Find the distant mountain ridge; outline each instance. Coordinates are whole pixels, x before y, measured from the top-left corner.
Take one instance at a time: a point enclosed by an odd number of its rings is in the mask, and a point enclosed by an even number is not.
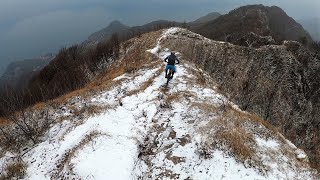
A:
[[[130,27],[125,25],[120,22],[116,20],[117,21],[112,21],[109,25],[101,30],[96,32],[92,34],[88,37],[88,41],[92,42],[93,41],[98,41],[102,39],[105,39],[111,37],[113,33],[118,32],[116,33],[120,33],[129,29],[130,29]]]
[[[244,6],[231,11],[227,14],[219,17],[213,21],[208,22],[192,30],[214,40],[226,41],[230,42],[234,42],[241,38],[249,33],[254,33],[261,36],[272,36],[278,43],[284,40],[293,40],[303,42],[307,44],[311,42],[312,40],[311,36],[303,28],[303,27],[292,18],[287,15],[281,8],[274,6],[269,7],[261,5],[247,5],[249,6]]]
[[[105,28],[92,34],[87,38],[89,39],[83,43],[95,43],[103,41],[109,39],[112,35],[112,34],[116,33],[118,34],[120,38],[124,38],[127,39],[128,37],[132,37],[138,34],[144,33],[152,31],[156,29],[163,28],[171,26],[179,26],[183,24],[179,22],[178,22],[163,20],[157,20],[140,26],[136,26],[130,27],[121,23],[120,21],[116,20],[114,21],[113,21]]]
[[[7,86],[14,89],[20,89],[25,87],[28,83],[28,82],[32,77],[32,76],[38,72],[50,62],[54,57],[51,53],[46,55],[42,56],[31,59],[27,59],[10,63],[3,74],[0,78],[0,89],[2,86],[2,88]]]
[[[221,14],[217,12],[212,12],[204,16],[199,18],[196,20],[189,23],[190,24],[199,24],[208,22],[214,20],[220,16],[221,16]]]
[[[85,43],[90,43],[99,42],[106,39],[111,38],[112,34],[117,33],[120,37],[131,36],[136,33],[143,33],[151,31],[160,27],[177,26],[181,26],[185,23],[180,22],[164,20],[158,20],[138,26],[132,26],[132,27],[125,25],[119,21],[118,20],[114,20],[106,27],[90,35]],[[194,21],[186,23],[186,26],[193,28],[207,22],[214,20],[220,16],[221,16],[221,14],[217,12],[212,12],[208,14],[199,18]]]

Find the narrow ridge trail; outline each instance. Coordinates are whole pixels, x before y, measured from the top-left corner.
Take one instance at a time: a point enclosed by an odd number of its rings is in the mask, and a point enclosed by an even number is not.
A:
[[[184,56],[178,53],[182,64],[177,65],[177,72],[167,88],[162,87],[167,83],[164,74],[164,63],[160,61],[170,53],[169,49],[161,48],[161,41],[175,33],[180,28],[173,28],[163,32],[162,36],[157,40],[155,48],[147,51],[158,57],[158,62],[150,68],[142,69],[132,74],[124,74],[112,80],[117,84],[109,90],[99,92],[85,100],[78,98],[64,105],[63,112],[57,112],[56,117],[65,117],[63,121],[55,123],[46,134],[43,142],[34,147],[24,155],[23,160],[28,163],[26,179],[174,179],[300,179],[310,179],[314,177],[311,170],[301,161],[297,159],[294,151],[298,149],[282,136],[273,132],[258,121],[254,121],[249,113],[243,112],[218,92],[207,74],[182,58]],[[71,106],[84,107],[89,107],[92,105],[104,108],[103,113],[82,119],[68,118],[71,112]],[[229,145],[230,141],[246,148],[249,154],[243,159],[241,152],[237,153],[237,147]],[[233,134],[237,138],[245,137],[251,140],[242,144],[231,138]],[[0,163],[7,160],[2,158]],[[231,136],[222,136],[226,134]]]

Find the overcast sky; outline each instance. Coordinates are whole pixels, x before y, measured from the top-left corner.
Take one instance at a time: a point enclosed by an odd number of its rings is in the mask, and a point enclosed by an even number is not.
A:
[[[0,0],[0,72],[11,61],[34,57],[51,52],[55,52],[62,47],[83,41],[92,33],[106,26],[113,20],[119,20],[125,24],[130,25],[140,25],[155,20],[162,19],[182,21],[190,21],[211,12],[215,12],[226,13],[231,10],[242,5],[253,4],[276,5],[282,8],[292,17],[296,19],[302,19],[314,17],[320,17],[320,0]]]

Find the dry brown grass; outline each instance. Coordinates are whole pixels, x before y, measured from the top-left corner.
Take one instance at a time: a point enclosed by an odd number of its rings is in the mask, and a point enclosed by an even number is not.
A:
[[[54,110],[62,105],[67,106],[72,110],[72,105],[70,105],[69,100],[75,98],[79,98],[85,100],[97,94],[102,91],[109,90],[114,87],[125,81],[125,79],[115,80],[113,79],[125,73],[133,77],[137,75],[136,71],[145,68],[151,68],[159,65],[159,61],[156,57],[149,53],[145,51],[147,49],[146,46],[150,46],[149,49],[153,46],[150,41],[144,41],[138,40],[131,43],[135,46],[127,51],[123,51],[123,53],[119,60],[112,64],[103,72],[93,81],[89,83],[84,87],[65,94],[47,102],[39,102],[25,110],[34,111],[38,113],[46,112],[48,110],[45,108],[50,108]],[[87,105],[86,107],[80,108],[73,108],[73,114],[68,116],[63,116],[55,121],[54,123],[58,123],[65,120],[71,119],[75,117],[80,120],[84,120],[84,117],[88,117],[93,116],[111,107],[91,105]],[[8,126],[7,121],[0,119],[0,126]],[[21,112],[17,112],[13,114],[16,118],[22,117]],[[143,85],[141,89],[146,89],[151,81],[150,81]],[[77,123],[83,123],[83,121],[77,121]],[[141,38],[151,38],[146,36]],[[46,131],[46,128],[41,130]],[[152,42],[154,43],[156,39]],[[36,118],[33,120],[37,120]]]
[[[255,114],[245,114],[249,119],[259,123],[260,124],[261,124],[266,127],[266,128],[270,130],[275,134],[279,133],[278,129],[268,122],[257,115]]]
[[[234,128],[228,128],[221,131],[217,131],[216,138],[223,140],[230,149],[235,156],[238,161],[244,162],[249,159],[253,157],[255,155],[255,151],[251,148],[251,144],[255,142],[251,134],[250,134],[242,127],[236,127],[238,128],[232,127]]]
[[[26,163],[25,163],[21,161],[17,161],[19,162],[14,162],[7,164],[4,170],[4,171],[1,172],[0,176],[0,180],[15,179],[20,179],[24,177],[26,173]],[[6,172],[5,173],[5,174],[2,173]]]
[[[43,109],[44,108],[46,104],[43,102],[40,102],[36,103],[34,106],[33,104],[33,109]]]
[[[85,115],[87,117],[92,117],[100,113],[109,108],[109,106],[105,106],[93,105],[89,105],[85,106],[79,110],[78,110],[73,113],[77,116],[79,116],[81,114]]]
[[[168,95],[165,100],[166,103],[169,104],[179,99],[180,95],[180,93],[173,93],[169,95]]]
[[[142,35],[142,36],[138,38],[135,38],[132,40],[137,41],[137,40],[141,42],[140,46],[144,47],[146,49],[150,49],[156,46],[157,40],[157,38],[159,38],[163,31],[164,30],[157,30],[159,31],[155,31],[148,33]]]
[[[169,94],[166,94],[168,92],[163,91],[167,96],[165,99],[166,104],[167,103],[171,103],[175,101],[182,99],[180,98],[186,98],[195,97],[197,96],[193,93],[188,91],[181,91]]]
[[[125,42],[120,46],[122,47],[120,56],[119,60],[111,65],[93,81],[89,83],[84,87],[65,94],[52,100],[51,103],[59,105],[64,104],[70,99],[77,96],[84,98],[90,97],[94,93],[99,92],[104,90],[108,90],[122,82],[124,80],[113,81],[113,79],[125,73],[134,74],[138,70],[146,68],[150,68],[154,67],[159,64],[159,59],[150,53],[146,52],[146,49],[150,49],[154,47],[157,39],[163,31],[161,30],[153,32],[141,35],[140,37],[136,37]],[[31,108],[35,110],[39,110],[44,109],[45,103],[39,102]]]
[[[216,121],[216,124],[220,127],[218,131],[216,133],[216,137],[221,140],[230,148],[232,152],[235,156],[238,161],[244,162],[249,159],[250,159],[255,156],[255,151],[253,147],[255,144],[255,140],[251,133],[247,132],[247,131],[244,126],[244,124],[247,119],[239,115],[238,111],[235,111],[231,109],[225,111],[221,117]]]
[[[190,70],[192,75],[193,74],[196,78],[195,81],[196,79],[197,84],[204,86],[208,85],[207,84],[207,81],[205,77],[204,72],[202,72],[198,67],[197,70],[193,69],[194,68],[189,68],[189,72]],[[194,67],[197,67],[195,64]]]
[[[0,118],[0,127],[2,127],[8,125],[9,121],[8,119],[1,117]]]
[[[86,113],[87,114],[91,117],[103,111],[105,108],[101,106],[94,105],[91,105],[87,106],[84,108]]]
[[[60,118],[55,121],[57,122],[61,122],[66,121],[72,119],[78,119],[77,123],[80,124],[84,122],[80,120],[84,120],[84,119],[89,117],[93,117],[98,114],[102,113],[107,110],[110,109],[114,108],[108,105],[101,105],[87,104],[87,105],[80,108],[74,105],[69,107],[72,112],[72,114],[70,115],[58,117]]]
[[[200,154],[202,154],[204,158],[208,158],[214,149],[219,149],[230,153],[239,162],[241,162],[248,166],[257,168],[262,174],[266,174],[269,167],[265,166],[257,153],[258,146],[254,134],[256,133],[265,138],[275,138],[280,141],[285,139],[280,137],[277,130],[272,126],[259,117],[239,110],[230,105],[227,104],[223,106],[224,110],[204,104],[195,104],[194,106],[204,111],[215,112],[218,116],[218,118],[211,120],[206,126],[199,129],[199,132],[205,137],[204,144],[199,149]],[[281,146],[281,151],[287,156],[295,160],[295,154],[291,152],[290,148]],[[268,155],[272,158],[275,158],[276,152],[270,151]],[[287,143],[282,143],[280,144],[284,145]]]
[[[173,156],[172,153],[173,152],[168,152],[166,155],[166,159],[170,160],[171,161],[176,165],[183,162],[187,162],[186,161],[184,157]]]
[[[70,99],[78,96],[84,99],[95,93],[103,90],[107,90],[119,84],[123,80],[114,81],[113,79],[125,73],[134,74],[138,70],[145,68],[151,68],[156,66],[160,63],[157,58],[151,54],[144,51],[147,49],[153,48],[155,46],[156,38],[161,34],[161,30],[156,32],[152,32],[147,35],[142,35],[137,42],[136,47],[134,48],[126,54],[122,56],[122,59],[113,64],[109,67],[100,75],[92,82],[87,84],[84,88],[78,89],[63,95],[49,102],[56,105],[66,104],[68,101]],[[60,165],[57,171],[58,173],[62,171],[64,167],[63,165],[70,163],[70,160],[80,148],[94,139],[94,138],[100,134],[97,132],[93,132],[88,135],[75,147],[68,152],[61,161]],[[86,114],[92,116],[100,112],[106,108],[106,107],[91,105],[74,111],[75,115]],[[14,176],[19,175],[18,170],[24,168],[23,164],[17,164],[8,165],[8,170],[9,174],[13,174]],[[33,110],[40,110],[45,109],[46,103],[42,102],[38,102],[30,108]],[[143,84],[140,90],[146,89],[152,82],[152,79]],[[0,125],[6,125],[6,119],[0,119]],[[131,41],[136,41],[135,39]],[[161,68],[161,72],[163,71]],[[156,73],[160,73],[160,71]],[[2,175],[0,179],[3,177]]]
[[[113,79],[125,73],[132,74],[132,75],[136,72],[141,69],[154,67],[159,64],[158,59],[151,54],[145,51],[147,49],[153,47],[156,41],[156,37],[160,35],[161,31],[156,31],[158,32],[154,32],[147,34],[141,36],[143,37],[131,39],[126,43],[133,46],[128,52],[122,54],[120,60],[112,64],[102,73],[93,81],[89,83],[84,87],[65,94],[53,100],[52,103],[60,104],[64,104],[70,99],[74,97],[79,96],[82,98],[86,98],[96,92],[104,90],[108,90],[115,86],[119,84],[122,80],[117,81],[113,81]],[[33,106],[34,109],[39,109],[43,108],[45,104],[40,102]]]
[[[123,55],[122,59],[115,63],[114,63],[109,67],[92,82],[88,84],[83,88],[74,91],[64,95],[54,100],[60,104],[65,102],[69,99],[76,96],[80,96],[84,98],[91,95],[93,92],[97,92],[105,90],[109,90],[123,81],[123,80],[114,81],[113,79],[117,77],[126,73],[132,76],[134,76],[137,71],[143,69],[147,69],[155,67],[159,64],[159,60],[151,54],[145,51],[145,46],[144,41],[138,41],[137,47],[131,49],[130,51]],[[142,43],[143,44],[139,44],[139,42]]]
[[[209,154],[214,148],[226,150],[230,152],[234,156],[236,160],[243,163],[248,162],[252,162],[259,163],[259,161],[255,154],[256,141],[251,133],[245,128],[246,122],[250,120],[240,112],[234,109],[229,106],[225,106],[225,110],[223,111],[219,110],[215,107],[210,107],[212,106],[204,104],[202,105],[196,104],[195,106],[199,107],[205,111],[215,112],[220,115],[218,118],[211,121],[204,127],[199,129],[199,131],[205,138],[206,136],[204,147],[203,146],[204,151],[210,151],[208,152],[203,152],[203,154]]]
[[[193,104],[192,102],[191,108],[197,108],[201,110],[202,111],[207,114],[208,113],[216,113],[220,111],[221,110],[221,106],[218,106],[214,104],[202,103],[194,102]]]
[[[232,106],[228,106],[229,109],[233,111],[236,115],[237,116],[242,119],[250,120],[251,122],[256,123],[260,125],[262,125],[266,128],[272,132],[272,134],[278,138],[282,141],[285,142],[283,138],[283,137],[278,136],[279,132],[276,127],[275,127],[265,120],[258,116],[259,115],[243,112],[236,109]]]

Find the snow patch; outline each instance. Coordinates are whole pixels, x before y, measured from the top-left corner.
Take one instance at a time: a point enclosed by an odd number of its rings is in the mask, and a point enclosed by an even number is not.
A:
[[[268,140],[263,139],[259,137],[255,137],[257,138],[255,139],[257,143],[260,147],[265,147],[273,149],[277,149],[279,147],[279,143],[276,141],[272,139]]]
[[[123,79],[129,79],[130,78],[126,73],[124,74],[119,76],[113,79],[113,81],[117,81]]]
[[[158,53],[160,50],[161,49],[160,42],[158,41],[156,46],[152,49],[146,50],[149,52],[153,54],[158,54]]]

